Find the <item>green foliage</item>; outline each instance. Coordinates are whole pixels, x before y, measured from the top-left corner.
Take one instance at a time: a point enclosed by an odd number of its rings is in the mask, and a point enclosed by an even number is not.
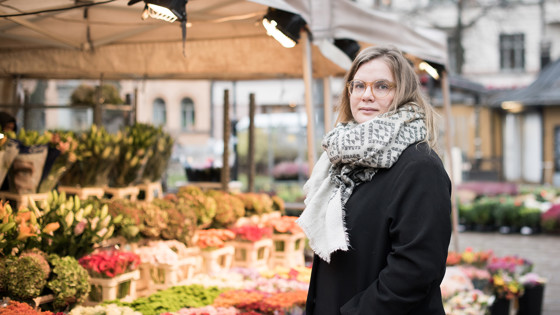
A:
[[[11,297],[21,300],[31,299],[40,296],[41,293],[47,282],[46,280],[48,275],[35,258],[28,256],[23,257],[19,257],[13,260],[8,260],[3,271],[5,274],[1,277],[4,283],[3,285]]]
[[[505,197],[499,198],[499,204],[494,208],[494,212],[495,222],[497,226],[503,226],[520,227],[520,212],[521,206],[516,204],[513,198],[508,196],[503,196]]]
[[[520,216],[520,222],[521,226],[527,226],[533,228],[539,227],[540,225],[541,212],[540,209],[536,208],[530,208],[522,207],[519,214]]]
[[[71,96],[71,101],[73,105],[96,105],[96,88],[88,85],[82,84],[76,88],[73,92]],[[101,99],[98,101],[102,104],[111,104],[116,105],[124,103],[118,92],[117,88],[113,85],[108,84],[104,84],[101,88]]]
[[[190,285],[188,286],[176,286],[158,292],[149,296],[139,298],[130,303],[118,301],[107,301],[105,304],[115,303],[121,306],[127,306],[145,315],[156,315],[168,312],[175,312],[183,308],[192,307],[202,307],[207,305],[211,305],[218,295],[225,290],[214,286],[208,287],[204,287],[200,285]]]
[[[476,224],[482,226],[490,226],[494,224],[494,213],[493,215],[494,210],[500,203],[499,198],[495,197],[490,197],[484,196],[474,201],[473,208],[471,212],[472,214],[472,221]]]
[[[53,267],[51,276],[46,286],[53,292],[54,296],[53,306],[56,308],[61,309],[85,302],[86,299],[90,291],[89,276],[87,271],[82,267],[74,257],[67,256],[65,257],[61,257],[55,254],[50,254],[48,260]]]

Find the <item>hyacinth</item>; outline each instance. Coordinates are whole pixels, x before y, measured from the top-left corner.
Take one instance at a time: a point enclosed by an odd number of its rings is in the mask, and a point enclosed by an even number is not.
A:
[[[140,247],[134,250],[135,253],[140,256],[141,263],[148,263],[153,265],[158,264],[169,264],[169,265],[177,263],[178,261],[191,255],[191,254],[187,247],[183,243],[172,240],[165,241],[151,241],[145,246]]]

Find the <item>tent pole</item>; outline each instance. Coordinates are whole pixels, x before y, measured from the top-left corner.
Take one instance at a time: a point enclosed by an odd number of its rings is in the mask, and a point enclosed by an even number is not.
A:
[[[249,99],[249,115],[248,148],[248,192],[254,192],[254,182],[256,170],[255,161],[255,110],[256,106],[255,101],[255,94],[250,92]]]
[[[314,112],[312,96],[312,70],[311,47],[311,42],[307,31],[302,31],[302,42],[304,46],[303,61],[303,76],[305,88],[305,104],[307,116],[307,156],[309,168],[309,175],[311,172],[315,163],[314,134]]]
[[[325,134],[331,130],[332,126],[332,105],[331,86],[331,82],[330,77],[325,77],[323,80],[323,88],[324,110],[324,130]]]
[[[450,99],[450,88],[448,78],[448,74],[446,70],[443,70],[441,74],[441,85],[444,105],[445,113],[445,130],[446,146],[447,162],[452,188],[451,198],[452,212],[452,231],[454,251],[460,252],[458,234],[458,216],[457,205],[455,195],[455,190],[454,171],[452,153],[453,141],[451,137],[451,121],[452,117]]]
[[[226,192],[230,189],[228,189],[230,179],[229,156],[229,146],[231,129],[230,122],[229,107],[230,109],[229,91],[227,88],[224,92],[224,101],[223,124],[223,160],[221,174],[221,186],[222,190]]]

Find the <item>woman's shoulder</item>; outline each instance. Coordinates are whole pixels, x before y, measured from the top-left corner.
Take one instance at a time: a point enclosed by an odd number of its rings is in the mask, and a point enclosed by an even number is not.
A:
[[[411,145],[403,151],[397,162],[395,163],[394,168],[404,170],[408,172],[412,171],[417,172],[434,172],[432,171],[446,172],[442,161],[439,155],[424,142],[420,142]]]

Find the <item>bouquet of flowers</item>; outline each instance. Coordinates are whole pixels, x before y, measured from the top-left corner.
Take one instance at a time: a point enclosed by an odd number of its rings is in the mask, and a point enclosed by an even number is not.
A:
[[[268,220],[265,224],[273,228],[273,232],[276,234],[296,234],[302,232],[301,227],[296,223],[297,217],[293,216],[283,216],[279,218],[272,218]]]
[[[221,248],[225,246],[227,241],[232,240],[236,237],[235,233],[229,230],[225,229],[209,229],[207,230],[200,230],[195,233],[193,239],[196,245],[201,249],[208,249]]]
[[[493,274],[500,272],[508,273],[512,276],[516,274],[524,274],[529,272],[532,270],[533,264],[529,261],[523,258],[513,255],[515,256],[493,257],[491,258],[487,265],[488,271]]]
[[[248,224],[243,226],[235,227],[230,229],[235,235],[235,239],[240,241],[244,241],[255,242],[260,240],[266,237],[270,237],[272,233],[272,229],[267,226],[261,227],[257,225],[253,224]]]
[[[500,270],[500,271],[492,275],[491,282],[493,291],[497,298],[502,298],[511,299],[519,297],[524,293],[524,287],[516,277],[506,272]]]
[[[136,270],[140,263],[140,258],[137,254],[130,252],[126,252],[115,250],[101,250],[80,258],[79,261],[80,265],[86,269],[92,277],[101,278],[112,278],[125,273]]]
[[[446,315],[471,315],[486,314],[486,311],[489,305],[490,296],[486,295],[486,294],[479,290],[467,290],[463,291],[460,291],[448,299],[444,301],[444,307]]]
[[[48,131],[44,133],[50,139],[48,149],[45,165],[38,190],[39,193],[44,193],[52,191],[57,185],[59,180],[77,159],[75,151],[78,145],[78,143],[72,132],[52,131]]]

